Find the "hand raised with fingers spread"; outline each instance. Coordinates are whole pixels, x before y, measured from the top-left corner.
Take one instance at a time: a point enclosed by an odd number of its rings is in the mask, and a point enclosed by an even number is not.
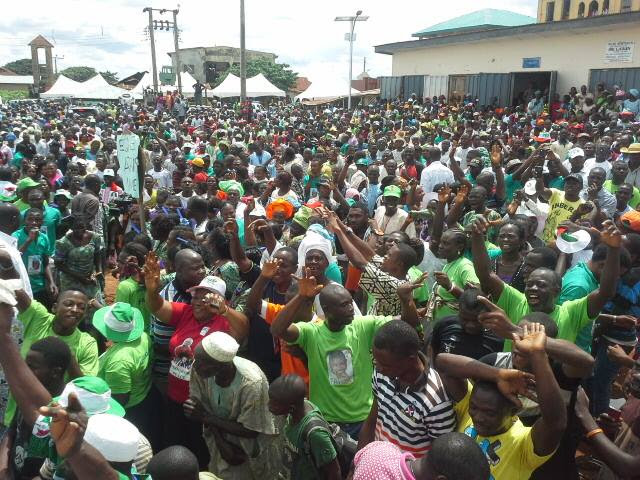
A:
[[[502,163],[502,151],[501,147],[497,144],[494,144],[492,148],[491,155],[491,162],[493,167],[500,167]]]
[[[475,219],[472,225],[472,233],[480,235],[485,235],[489,227],[489,223],[487,219],[482,215],[478,215]]]
[[[143,268],[144,273],[144,277],[146,289],[153,291],[158,291],[160,286],[160,268],[156,254],[153,251],[148,253],[146,259],[145,264]]]
[[[451,187],[449,186],[445,183],[445,185],[438,190],[438,202],[442,204],[448,204],[450,199],[451,193]]]
[[[310,275],[309,274],[309,270],[305,269],[302,277],[293,276],[293,278],[297,280],[298,284],[298,294],[302,297],[310,299],[315,298],[320,292],[324,287],[322,284],[318,285],[315,277]]]
[[[339,219],[335,212],[329,212],[326,217],[327,222],[326,226],[329,231],[335,232],[339,231],[340,228]]]
[[[434,274],[435,281],[447,291],[451,289],[452,287],[452,283],[448,275],[444,272],[440,271],[435,271]]]
[[[279,265],[280,267],[281,260],[277,259],[272,259],[264,262],[263,267],[262,265],[261,275],[266,278],[271,279],[274,277],[277,272]]]
[[[413,291],[423,286],[424,282],[428,276],[428,272],[426,272],[416,279],[412,281],[403,283],[399,285],[397,289],[397,293],[400,299],[404,301],[407,301],[411,299]]]
[[[461,184],[459,188],[455,198],[455,202],[458,203],[463,203],[466,199],[468,195],[469,191],[469,186],[465,184]]]
[[[525,355],[529,355],[534,353],[545,352],[546,348],[546,341],[547,339],[544,326],[539,323],[524,324],[523,332],[521,336],[515,333],[512,335],[515,349],[517,349],[518,353]]]

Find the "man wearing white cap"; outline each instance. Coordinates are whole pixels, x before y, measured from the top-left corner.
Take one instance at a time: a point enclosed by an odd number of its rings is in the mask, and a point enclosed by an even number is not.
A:
[[[195,360],[190,382],[190,397],[184,405],[185,413],[191,420],[201,421],[205,426],[204,434],[211,458],[208,470],[223,479],[267,479],[276,478],[280,467],[279,452],[275,443],[277,432],[272,414],[268,411],[268,382],[262,370],[253,362],[236,356],[239,345],[234,338],[223,332],[212,332],[194,349]]]

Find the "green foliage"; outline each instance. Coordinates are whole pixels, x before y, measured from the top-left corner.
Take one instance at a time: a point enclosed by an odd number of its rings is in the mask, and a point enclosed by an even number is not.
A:
[[[27,58],[10,62],[4,65],[4,67],[10,70],[19,75],[32,75],[32,64],[31,59]]]
[[[272,83],[280,89],[286,91],[293,87],[298,77],[297,72],[293,72],[288,64],[281,64],[272,62],[264,58],[259,58],[247,62],[247,79],[261,73]],[[228,71],[238,76],[240,75],[240,69],[239,65],[234,65]],[[224,77],[219,80],[218,84],[224,80]]]
[[[95,69],[91,67],[81,66],[76,66],[72,67],[69,67],[61,71],[60,73],[74,80],[79,82],[83,82],[95,76],[97,73]]]
[[[11,100],[24,99],[29,98],[29,94],[28,90],[4,90],[0,89],[0,96],[3,102],[5,103]]]
[[[100,73],[107,82],[112,85],[118,83],[117,72],[112,72],[107,70],[107,71],[100,72]]]

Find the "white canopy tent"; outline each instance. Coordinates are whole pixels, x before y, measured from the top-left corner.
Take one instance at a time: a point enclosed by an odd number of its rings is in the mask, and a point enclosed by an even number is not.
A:
[[[82,84],[71,79],[61,74],[60,74],[55,82],[49,90],[40,94],[40,98],[69,98],[76,97],[82,86]]]
[[[80,92],[74,96],[77,98],[94,99],[117,100],[123,93],[129,93],[127,90],[111,85],[104,79],[101,74],[98,74],[93,77],[80,84]]]
[[[261,73],[257,75],[247,79],[246,83],[247,97],[268,97],[272,96],[277,97],[284,97],[287,95],[284,91],[279,89],[274,85]]]
[[[240,95],[240,78],[230,73],[229,73],[222,83],[215,88],[207,91],[207,95],[216,97],[221,98],[234,97]]]
[[[294,98],[297,100],[301,100],[305,99],[310,100],[335,99],[348,96],[345,88],[342,86],[335,85],[335,83],[331,84],[325,83],[324,84],[319,81],[315,81],[303,92]],[[361,92],[351,87],[351,96],[359,96]]]

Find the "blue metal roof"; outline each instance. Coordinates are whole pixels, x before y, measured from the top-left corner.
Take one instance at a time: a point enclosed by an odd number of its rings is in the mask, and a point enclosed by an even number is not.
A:
[[[525,25],[536,23],[536,18],[505,10],[493,9],[482,9],[431,26],[421,31],[412,34],[413,37],[423,37],[437,35],[447,33],[456,33],[468,30],[479,30],[489,28],[509,27]]]

